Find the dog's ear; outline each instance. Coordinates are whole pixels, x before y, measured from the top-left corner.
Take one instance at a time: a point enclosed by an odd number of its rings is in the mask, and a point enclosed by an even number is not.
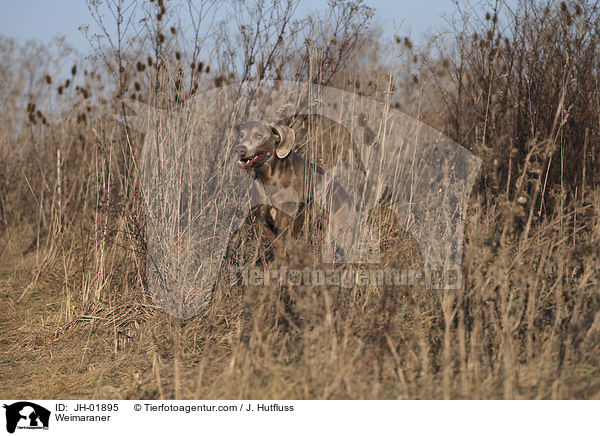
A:
[[[282,159],[288,156],[291,151],[293,146],[295,142],[295,134],[294,130],[286,126],[282,126],[274,124],[271,124],[271,129],[273,133],[278,139],[275,151],[278,158]]]

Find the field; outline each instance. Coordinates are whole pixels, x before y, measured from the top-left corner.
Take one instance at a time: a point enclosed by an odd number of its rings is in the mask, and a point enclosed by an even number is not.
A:
[[[208,19],[218,2],[195,2],[196,8],[178,7],[174,1],[110,1],[118,23],[108,23],[98,4],[90,1],[90,20],[103,38],[89,37],[94,57],[85,59],[61,41],[24,47],[0,35],[0,386],[2,398],[205,399],[600,399],[600,6],[596,1],[519,1],[516,8],[499,1],[456,10],[457,21],[422,47],[400,33],[387,42],[372,19],[372,10],[361,2],[336,2],[306,20],[294,16],[295,2],[231,2],[229,14],[243,19],[228,27]],[[182,134],[193,144],[183,160],[171,155],[160,163],[177,179],[179,169],[194,181],[212,167],[211,152],[231,148],[230,126],[244,118],[244,99],[234,94],[229,105],[189,112],[203,91],[252,83],[265,87],[278,80],[335,88],[387,106],[443,133],[483,162],[468,196],[462,244],[461,288],[429,291],[420,286],[356,285],[349,288],[327,285],[238,285],[222,276],[195,317],[176,317],[152,296],[157,284],[151,234],[154,214],[143,173],[150,134],[135,128],[131,110],[122,98],[157,108],[164,113],[190,114],[191,127],[214,125],[214,132],[198,141],[193,129]],[[323,268],[314,257],[316,226],[307,226],[301,238],[269,239],[263,224],[246,222],[239,231],[243,243],[228,250],[224,261],[270,269]],[[383,206],[369,216],[381,237],[381,266],[413,268],[422,261],[398,217]],[[166,194],[177,201],[158,204],[170,226],[161,243],[180,247],[182,212],[204,205],[185,182]],[[319,124],[304,131],[296,129],[307,145],[298,152],[329,170],[340,152]],[[383,118],[369,124],[357,117],[366,142],[379,142],[387,161],[395,159],[387,147]],[[227,204],[225,179],[219,189],[200,186]],[[198,252],[197,242],[188,242],[181,253]],[[421,233],[441,223],[437,220],[422,223]],[[189,204],[177,202],[189,194]]]

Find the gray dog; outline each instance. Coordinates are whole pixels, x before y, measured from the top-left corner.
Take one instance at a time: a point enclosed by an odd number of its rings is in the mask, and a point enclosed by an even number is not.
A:
[[[342,227],[352,213],[352,204],[350,196],[342,186],[327,177],[322,168],[309,162],[293,150],[296,135],[291,128],[263,121],[247,121],[234,126],[238,136],[238,142],[233,148],[239,159],[238,164],[252,176],[255,182],[252,188],[252,203],[259,206],[253,211],[260,216],[275,235],[289,228],[292,223],[291,230],[296,235],[304,223],[303,207],[316,201],[317,205],[329,212],[328,217],[329,234],[334,236],[342,231]]]

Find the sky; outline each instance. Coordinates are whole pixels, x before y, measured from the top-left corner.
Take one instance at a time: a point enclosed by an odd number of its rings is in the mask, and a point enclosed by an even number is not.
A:
[[[79,25],[93,25],[85,0],[0,0],[0,34],[23,42],[33,39],[48,41],[59,35],[65,36],[68,43],[83,54],[90,52],[89,43],[78,29]],[[399,33],[403,36],[410,35],[416,43],[429,33],[433,34],[445,24],[445,17],[450,16],[454,10],[454,2],[450,0],[365,0],[366,4],[376,9],[375,22],[384,26],[386,36],[393,36],[394,26],[400,27]],[[327,0],[301,0],[298,9],[298,14],[305,15],[314,10],[327,7]]]

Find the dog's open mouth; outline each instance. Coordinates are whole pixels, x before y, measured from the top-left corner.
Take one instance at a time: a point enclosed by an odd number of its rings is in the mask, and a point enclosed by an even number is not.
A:
[[[265,156],[265,153],[260,153],[256,155],[251,157],[246,157],[242,158],[239,160],[239,164],[242,168],[247,169],[261,163]]]

